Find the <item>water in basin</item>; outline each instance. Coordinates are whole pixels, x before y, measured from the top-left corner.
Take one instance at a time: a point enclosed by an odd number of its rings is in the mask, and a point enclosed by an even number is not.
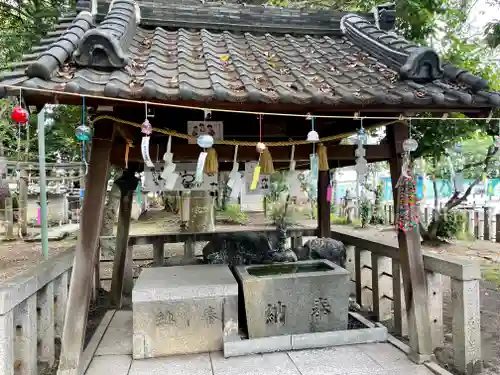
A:
[[[313,262],[315,263],[299,264],[277,264],[258,266],[247,267],[247,272],[251,275],[257,277],[262,277],[274,275],[281,275],[290,274],[305,273],[320,272],[331,271],[335,269],[328,264],[321,262]]]

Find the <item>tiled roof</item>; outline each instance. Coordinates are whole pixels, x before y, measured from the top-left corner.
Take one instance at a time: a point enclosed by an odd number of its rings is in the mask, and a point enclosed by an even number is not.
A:
[[[0,83],[113,97],[172,101],[179,100],[312,104],[343,107],[396,106],[424,109],[428,107],[452,108],[488,108],[500,106],[500,94],[489,91],[487,82],[455,66],[440,63],[439,58],[433,50],[417,46],[375,26],[363,16],[352,14],[344,15],[338,22],[340,30],[320,35],[293,34],[277,27],[274,32],[245,32],[237,26],[227,24],[224,31],[214,28],[189,29],[145,26],[136,3],[131,0],[115,0],[103,21],[95,27],[90,12],[82,11],[71,20],[63,19],[56,31],[11,71],[0,77]],[[254,7],[262,13],[267,11],[262,7]]]

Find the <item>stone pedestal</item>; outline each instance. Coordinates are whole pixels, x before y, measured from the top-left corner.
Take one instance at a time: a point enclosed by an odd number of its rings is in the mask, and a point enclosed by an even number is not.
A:
[[[132,295],[133,311],[133,359],[149,358],[178,354],[196,353],[222,350],[225,327],[237,327],[237,311],[238,285],[227,265],[195,265],[161,268],[147,268],[143,270],[134,287]]]
[[[236,267],[237,276],[242,287],[249,338],[257,338],[284,335],[342,330],[346,330],[348,321],[349,273],[344,269],[327,260],[312,260],[293,263],[246,266]]]

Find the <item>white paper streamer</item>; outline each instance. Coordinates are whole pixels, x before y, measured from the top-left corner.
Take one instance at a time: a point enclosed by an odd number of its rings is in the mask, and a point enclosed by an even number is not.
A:
[[[230,198],[232,199],[236,199],[240,196],[243,183],[242,182],[241,176],[240,174],[240,178],[235,180],[231,188]]]
[[[150,136],[145,136],[142,138],[141,145],[141,150],[143,159],[146,166],[150,168],[154,167],[154,164],[151,159],[149,154]]]
[[[205,152],[201,152],[198,159],[197,164],[195,177],[195,181],[198,183],[203,183],[204,167],[207,156],[207,153]]]
[[[240,182],[239,183],[240,189],[241,187],[241,174],[238,172],[239,168],[239,164],[237,161],[238,145],[235,146],[235,151],[233,161],[233,166],[232,170],[229,175],[229,179],[227,185],[229,188],[233,190],[236,183]]]

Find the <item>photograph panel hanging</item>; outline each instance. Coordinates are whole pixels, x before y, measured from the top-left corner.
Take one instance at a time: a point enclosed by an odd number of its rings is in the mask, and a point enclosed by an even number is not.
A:
[[[205,134],[210,135],[216,140],[223,140],[223,121],[187,121],[187,134],[194,137],[197,137]],[[189,139],[189,144],[196,144],[196,139]]]
[[[245,172],[244,176],[245,184],[245,192],[250,195],[255,194],[260,194],[268,192],[270,188],[270,175],[266,174],[261,174],[259,177],[259,182],[255,190],[250,190],[250,186],[252,183],[253,175],[255,168],[257,165],[257,161],[250,162],[245,162]]]
[[[176,173],[180,174],[172,191],[187,191],[191,190],[202,191],[216,191],[218,184],[218,175],[209,176],[205,173],[202,184],[195,184],[196,163],[176,163]],[[163,167],[164,163],[157,163],[154,168],[146,168],[144,172],[144,177],[143,190],[150,192],[159,192],[165,190],[165,182],[161,177]]]

